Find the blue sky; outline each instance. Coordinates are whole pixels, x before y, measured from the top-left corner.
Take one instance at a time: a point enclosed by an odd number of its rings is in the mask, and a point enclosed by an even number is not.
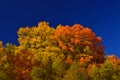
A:
[[[114,54],[120,57],[120,33],[120,1],[110,0],[67,0],[1,0],[0,3],[0,40],[2,40],[4,44],[8,42],[15,44],[19,44],[17,42],[17,30],[21,27],[38,25],[36,24],[40,21],[46,21],[50,23],[50,26],[56,27],[58,24],[67,25],[65,24],[72,25],[76,23],[82,24],[83,26],[91,28],[97,35],[102,37],[103,39],[103,45],[105,46],[105,50],[106,54]]]

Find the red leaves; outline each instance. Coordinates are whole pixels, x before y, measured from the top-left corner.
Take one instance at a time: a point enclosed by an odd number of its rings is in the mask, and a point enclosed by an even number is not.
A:
[[[18,79],[16,78],[24,80],[28,79],[31,80],[29,72],[32,68],[34,66],[34,62],[33,61],[34,57],[32,53],[26,50],[22,50],[18,53],[16,54],[18,55],[14,56],[13,61],[14,70],[13,71],[11,74],[13,75],[17,75],[13,78]],[[18,73],[19,73],[19,74],[18,75]]]
[[[71,75],[72,73],[72,77],[78,77],[73,75],[73,72],[81,72],[87,75],[85,76],[80,74],[82,78],[83,77],[87,77],[87,76],[92,79],[89,80],[94,80],[90,77],[93,69],[98,67],[98,72],[101,67],[102,70],[106,70],[109,65],[105,66],[105,69],[103,68],[106,63],[108,64],[110,60],[113,66],[118,67],[120,66],[120,61],[115,55],[107,56],[106,60],[104,57],[104,47],[102,44],[102,39],[101,37],[97,37],[93,31],[89,28],[86,28],[78,24],[71,26],[66,25],[66,26],[59,25],[56,29],[51,28],[48,24],[47,22],[40,22],[37,27],[28,28],[30,27],[22,28],[20,28],[18,32],[18,40],[20,44],[19,46],[12,46],[3,47],[1,40],[0,43],[0,61],[1,65],[0,66],[0,70],[8,74],[5,75],[10,76],[11,80],[32,80],[32,77],[34,80],[41,79],[45,79],[45,80],[49,79],[51,80],[62,79],[67,75],[65,74],[69,74],[68,72],[72,70]],[[77,80],[80,78],[72,78],[73,80]],[[88,80],[87,78],[83,80]],[[65,80],[69,80],[70,78],[68,79]],[[31,76],[29,75],[32,74]]]
[[[102,38],[101,37],[97,37],[98,42],[101,42],[102,40]]]
[[[72,26],[67,26],[69,25],[65,26],[59,25],[57,28],[56,33],[55,31],[55,35],[52,36],[52,39],[58,42],[59,46],[64,50],[68,51],[68,52],[73,54],[71,55],[76,55],[73,53],[79,53],[79,54],[83,53],[86,54],[90,54],[96,52],[98,54],[99,54],[98,60],[103,60],[104,49],[101,43],[102,39],[101,37],[97,37],[93,31],[92,33],[92,30],[88,28],[86,28],[78,24],[76,24]]]

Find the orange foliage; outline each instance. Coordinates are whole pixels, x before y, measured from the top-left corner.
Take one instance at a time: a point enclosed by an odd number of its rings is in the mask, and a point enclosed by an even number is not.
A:
[[[38,67],[38,65],[41,69],[39,70],[42,71],[42,67],[46,67],[47,68],[50,66],[50,71],[48,72],[46,69],[46,73],[44,73],[44,69],[43,72],[41,72],[45,74],[38,74],[37,73],[33,71],[33,73],[39,75],[43,75],[43,76],[49,73],[50,72],[50,77],[53,76],[51,77],[56,77],[56,73],[55,71],[51,71],[53,70],[60,69],[57,71],[60,71],[62,67],[58,68],[52,69],[53,66],[55,66],[59,67],[60,66],[56,63],[53,62],[57,60],[53,60],[58,58],[54,58],[60,56],[62,60],[66,69],[65,72],[67,72],[71,66],[72,65],[74,65],[74,62],[78,62],[80,65],[80,69],[78,69],[82,72],[88,72],[87,74],[88,76],[91,72],[92,68],[94,69],[96,67],[101,67],[101,64],[103,64],[105,60],[104,55],[104,47],[102,44],[102,38],[98,36],[96,36],[94,32],[89,28],[86,28],[79,24],[74,24],[76,25],[70,26],[66,25],[66,26],[59,25],[56,29],[50,28],[50,27],[47,22],[40,22],[37,27],[28,28],[30,27],[22,28],[20,28],[18,32],[18,41],[20,45],[17,47],[15,47],[15,50],[10,51],[10,53],[14,52],[13,53],[12,57],[9,60],[11,59],[10,64],[12,64],[12,67],[10,72],[10,76],[12,76],[12,80],[32,80],[31,76],[30,75],[30,71],[31,71],[33,67]],[[1,62],[6,61],[10,54],[5,51],[6,49],[3,47],[2,42],[0,42],[0,52],[1,52],[0,56],[4,56],[0,59]],[[108,55],[106,60],[107,60],[111,61],[114,66],[120,66],[120,60],[116,56],[112,55],[109,56]],[[51,59],[50,64],[51,65],[47,64],[49,60],[50,59]],[[2,54],[5,54],[5,52],[8,54],[7,56]],[[52,75],[54,72],[55,72],[55,75]],[[61,72],[60,74],[62,74],[62,70]],[[61,61],[60,64],[62,63]],[[41,60],[41,64],[40,62]]]
[[[67,61],[66,59],[67,63],[72,64],[73,62],[71,58],[69,57],[67,57]]]
[[[107,59],[111,61],[114,66],[116,65],[120,65],[120,61],[119,58],[118,58],[114,55],[110,55],[106,57],[108,58]]]
[[[12,77],[14,74],[14,79],[17,80],[21,79],[22,80],[26,80],[27,79],[31,80],[30,73],[30,71],[34,65],[33,58],[34,60],[34,57],[32,53],[28,51],[24,50],[22,50],[18,53],[16,54],[18,55],[14,56],[13,61],[14,69],[11,74],[12,74]]]
[[[99,63],[100,62],[101,64],[104,60],[103,55],[104,57],[104,48],[102,44],[101,43],[102,39],[101,37],[97,37],[93,31],[92,33],[92,30],[88,28],[86,28],[78,24],[74,24],[76,25],[70,26],[66,25],[66,26],[59,25],[57,28],[54,36],[52,36],[52,39],[58,42],[59,46],[60,47],[64,50],[69,51],[69,53],[72,53],[72,55],[80,54],[85,53],[83,54],[88,54],[95,58],[95,61]]]

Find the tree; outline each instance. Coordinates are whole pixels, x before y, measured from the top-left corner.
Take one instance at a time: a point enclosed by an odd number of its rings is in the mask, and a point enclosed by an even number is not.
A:
[[[22,45],[24,48],[37,49],[43,46],[44,45],[46,44],[42,43],[48,41],[50,36],[54,34],[54,29],[49,26],[47,22],[40,22],[39,21],[38,26],[35,26],[31,28],[29,27],[24,28],[20,28],[17,33],[18,33],[18,38],[19,36],[18,41],[21,47]]]
[[[82,55],[80,54],[85,54],[93,57],[93,61],[95,62],[102,63],[104,60],[104,48],[102,44],[102,39],[101,37],[97,37],[93,31],[92,33],[92,30],[88,28],[84,28],[84,27],[78,24],[76,24],[72,26],[67,26],[69,25],[65,26],[59,25],[56,30],[55,33],[55,34],[52,38],[53,40],[57,40],[55,41],[57,42],[59,47],[61,47],[64,52],[65,55],[70,55],[72,56],[72,60],[74,60],[77,53],[78,56],[78,54]]]
[[[100,65],[102,66],[98,67],[95,65],[93,66],[91,70],[91,74],[90,75],[92,80],[119,80],[120,78],[119,79],[120,73],[120,66],[118,65],[114,65],[114,63],[110,61],[112,60],[108,59],[110,58],[106,59],[104,63]],[[113,57],[114,56],[107,56],[109,57]],[[116,57],[114,57],[114,58],[115,58]]]
[[[31,70],[31,75],[33,80],[62,80],[62,79],[64,76],[66,69],[66,67],[63,61],[62,61],[64,57],[61,55],[54,57],[53,55],[54,59],[51,57],[53,56],[49,57],[45,57],[47,58],[43,63],[42,61],[40,66],[37,66],[33,67],[32,72]]]
[[[89,76],[87,74],[87,69],[86,69],[79,64],[79,62],[74,62],[71,66],[67,71],[63,79],[64,80],[89,80]]]
[[[35,62],[34,58],[35,60],[34,56],[30,51],[26,50],[22,50],[20,51],[14,55],[13,60],[13,71],[11,73],[13,77],[14,74],[14,78],[12,79],[17,80],[31,80],[30,71],[31,71],[33,66],[35,66]]]
[[[18,46],[8,43],[7,43],[4,47],[1,40],[0,43],[0,80],[119,80],[120,72],[120,59],[118,58],[114,55],[105,56],[104,53],[104,47],[102,44],[102,38],[96,35],[90,28],[86,28],[79,24],[76,24],[72,26],[66,25],[67,26],[58,25],[56,29],[53,28],[49,26],[49,23],[45,22],[39,22],[37,26],[20,28],[17,33],[18,33],[18,40],[19,44]]]

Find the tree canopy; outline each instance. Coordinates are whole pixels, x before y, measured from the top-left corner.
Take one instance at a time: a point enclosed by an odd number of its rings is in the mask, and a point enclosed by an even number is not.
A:
[[[21,28],[17,31],[19,44],[18,46],[8,43],[4,47],[1,40],[0,45],[0,80],[120,80],[120,59],[116,57],[118,56],[112,55],[105,56],[104,47],[102,43],[102,37],[98,36],[89,28],[83,26],[79,24],[74,24],[73,26],[65,25],[67,26],[59,25],[55,28],[50,27],[48,22],[39,22],[37,26],[29,27],[29,26]]]

